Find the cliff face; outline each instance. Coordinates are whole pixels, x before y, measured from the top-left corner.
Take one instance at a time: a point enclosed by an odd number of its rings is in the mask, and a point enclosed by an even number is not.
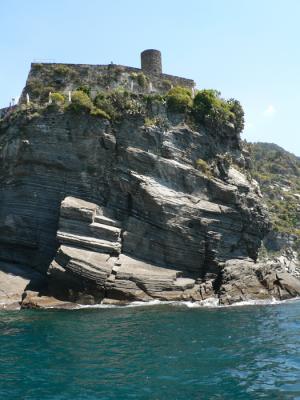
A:
[[[280,264],[273,263],[263,266],[255,263],[262,240],[269,229],[268,215],[262,205],[259,187],[246,171],[250,161],[241,145],[234,110],[236,103],[224,103],[214,91],[203,92],[204,100],[211,99],[215,116],[198,101],[193,109],[191,93],[182,89],[168,98],[123,93],[101,94],[96,105],[105,107],[102,113],[92,107],[87,100],[76,108],[60,104],[20,106],[0,122],[0,263],[15,265],[32,268],[47,277],[48,293],[60,299],[86,303],[105,301],[123,301],[159,299],[200,301],[212,296],[217,297],[221,303],[228,304],[250,298],[288,298],[300,293],[299,283],[285,276]],[[202,115],[203,123],[192,117],[196,111]],[[36,302],[28,297],[23,302],[24,307]]]
[[[252,156],[252,174],[259,183],[261,187],[264,200],[267,205],[273,226],[273,230],[268,236],[265,241],[266,248],[272,251],[279,251],[289,247],[299,252],[300,216],[300,209],[299,205],[300,195],[300,158],[286,151],[277,145],[269,143],[254,143],[247,145]]]
[[[146,126],[142,117],[127,117],[116,124],[84,113],[65,112],[50,108],[38,112],[22,111],[3,122],[1,128],[1,227],[0,232],[1,250],[0,257],[2,261],[25,264],[45,273],[54,257],[58,247],[57,233],[61,201],[68,195],[92,202],[105,209],[120,224],[120,246],[107,252],[116,255],[122,253],[167,269],[179,270],[187,277],[202,279],[210,273],[215,277],[220,273],[220,263],[232,258],[244,257],[256,258],[260,242],[266,231],[268,223],[264,212],[259,202],[257,189],[236,169],[227,165],[224,154],[229,152],[241,165],[244,161],[238,137],[231,126],[217,136],[203,130],[195,131],[185,124],[182,115],[172,115],[161,125]],[[201,171],[196,168],[197,160],[211,161],[211,170]]]
[[[54,111],[46,111],[39,115],[22,114],[1,129],[1,220],[0,239],[2,244],[1,259],[29,264],[40,270],[46,270],[57,248],[55,236],[58,222],[60,203],[67,196],[71,195],[107,207],[123,225],[123,251],[158,264],[182,269],[200,276],[213,269],[216,263],[235,257],[251,257],[255,260],[260,241],[265,232],[267,223],[256,193],[257,188],[251,185],[243,175],[232,167],[226,170],[221,157],[225,152],[240,153],[238,138],[231,132],[218,139],[204,132],[196,132],[183,123],[175,124],[170,123],[167,127],[151,126],[147,128],[141,118],[128,118],[116,125],[92,116]],[[219,178],[195,169],[196,159],[215,159],[218,153],[220,166],[214,166]]]

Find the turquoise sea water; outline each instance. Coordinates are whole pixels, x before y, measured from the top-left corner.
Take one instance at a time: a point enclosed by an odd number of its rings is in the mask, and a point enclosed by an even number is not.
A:
[[[49,310],[1,311],[0,318],[0,399],[61,400],[70,399],[91,400],[156,399],[177,400],[186,399],[300,399],[300,301],[288,304],[208,309],[165,305],[141,307],[69,310]]]

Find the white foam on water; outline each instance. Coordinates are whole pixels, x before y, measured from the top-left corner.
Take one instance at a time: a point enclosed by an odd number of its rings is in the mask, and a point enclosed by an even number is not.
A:
[[[212,297],[205,299],[206,300],[191,302],[193,301],[176,301],[170,302],[168,303],[177,306],[184,306],[188,308],[204,308],[202,307],[209,308],[213,308],[220,307],[219,303],[219,299],[214,297]]]
[[[76,304],[73,309],[101,309],[122,308],[145,307],[161,305],[167,305],[184,307],[191,308],[227,308],[247,306],[266,305],[275,305],[300,301],[300,297],[296,297],[292,299],[282,300],[276,300],[275,298],[262,300],[247,300],[234,303],[230,305],[219,305],[219,298],[212,297],[205,300],[195,302],[189,301],[162,301],[157,299],[149,301],[150,302],[135,301],[129,304],[123,305],[98,304],[92,305],[84,305]]]
[[[144,306],[142,307],[149,306],[159,305],[166,304],[170,304],[175,302],[161,301],[157,299],[146,302],[138,301],[134,301],[128,304],[121,305],[105,304],[85,305],[75,304],[77,305],[73,308],[76,309],[84,309],[89,308],[87,309],[94,308],[124,308],[139,307]]]
[[[300,300],[300,297],[295,297],[295,298],[283,300],[278,300],[274,298],[270,299],[260,300],[247,300],[235,303],[231,305],[226,305],[222,307],[233,307],[237,306],[237,307],[241,306],[258,305],[276,305],[280,304],[291,303],[296,302]]]

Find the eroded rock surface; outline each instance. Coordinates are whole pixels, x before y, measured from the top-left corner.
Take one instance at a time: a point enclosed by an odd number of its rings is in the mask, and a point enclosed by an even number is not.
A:
[[[243,301],[256,300],[267,300],[269,299],[284,300],[300,296],[300,281],[294,273],[286,270],[286,265],[282,262],[273,260],[263,263],[255,263],[250,260],[230,260],[226,262],[221,274],[221,285],[218,292],[220,301],[220,304],[228,305]]]
[[[239,259],[231,259],[218,265],[218,273],[207,274],[200,278],[188,276],[185,270],[175,269],[157,266],[123,253],[127,249],[124,245],[127,236],[121,222],[108,217],[110,211],[105,208],[68,196],[62,203],[59,227],[57,237],[61,244],[55,258],[51,264],[48,272],[50,279],[50,293],[65,300],[86,304],[93,304],[101,302],[108,304],[122,304],[132,301],[148,301],[155,299],[170,301],[195,301],[202,302],[213,297],[217,298],[220,304],[228,305],[243,301],[254,300],[269,300],[273,298],[283,300],[300,295],[300,282],[286,264],[281,260],[275,260],[264,263],[256,263],[249,258]],[[91,229],[95,221],[101,221],[101,229]],[[105,241],[105,246],[95,246],[95,240]],[[114,227],[113,234],[104,227],[110,228]],[[114,243],[119,243],[117,251]]]
[[[57,237],[61,245],[48,271],[50,282],[50,292],[59,297],[86,304],[93,304],[101,302],[105,298],[126,301],[148,301],[152,299],[169,300],[183,300],[202,299],[199,285],[195,284],[195,279],[182,276],[183,272],[178,270],[157,266],[121,253],[122,249],[121,236],[123,231],[121,222],[108,217],[110,211],[103,207],[99,207],[94,204],[71,197],[67,197],[62,203],[59,227]]]
[[[40,115],[22,115],[13,121],[2,124],[0,138],[0,154],[1,204],[0,226],[1,260],[27,264],[41,271],[46,271],[57,249],[56,237],[61,202],[67,195],[92,202],[109,210],[112,218],[121,222],[124,230],[123,241],[124,252],[152,263],[193,273],[198,277],[205,274],[215,263],[234,257],[256,257],[260,242],[268,227],[267,216],[259,201],[256,187],[246,180],[241,173],[231,167],[230,172],[218,154],[230,153],[240,163],[241,153],[239,138],[232,128],[215,136],[204,131],[194,131],[182,121],[174,125],[170,120],[166,126],[145,126],[142,118],[129,117],[116,124],[87,115],[47,110]],[[217,160],[213,176],[206,175],[195,167],[198,159]],[[94,221],[89,230],[101,230],[101,222]],[[95,242],[88,245],[93,247],[106,246],[94,236]],[[119,241],[112,241],[115,251],[118,253]],[[63,238],[58,234],[58,239],[70,243],[71,237]],[[110,235],[115,234],[111,228]]]
[[[15,265],[7,263],[1,262],[0,265],[0,309],[19,309],[22,301],[22,297],[25,290],[30,287],[33,288],[37,288],[42,289],[46,284],[45,279],[43,276],[27,266],[22,265]]]
[[[250,297],[277,296],[277,281],[282,282],[279,298],[297,295],[296,281],[289,282],[286,275],[272,279],[276,289],[272,289],[256,271],[256,260],[261,241],[269,227],[268,216],[262,205],[258,186],[240,171],[246,163],[238,134],[232,126],[224,127],[218,132],[192,128],[186,124],[182,116],[168,116],[166,110],[160,112],[165,124],[145,126],[144,118],[128,116],[115,123],[85,114],[45,108],[40,114],[23,113],[0,125],[0,260],[11,264],[28,265],[44,274],[48,271],[50,293],[58,299],[91,304],[103,301],[147,301],[152,299],[201,301],[213,296],[220,296],[220,302],[226,304]],[[196,168],[198,159],[207,160],[211,171],[202,171]],[[233,160],[229,165],[226,159],[227,154]]]

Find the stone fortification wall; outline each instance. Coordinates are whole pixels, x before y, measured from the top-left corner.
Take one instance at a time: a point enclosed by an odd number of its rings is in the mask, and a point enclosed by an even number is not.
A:
[[[27,81],[20,98],[21,103],[26,101],[26,92],[30,95],[30,100],[39,100],[46,101],[50,92],[60,91],[66,94],[77,89],[81,86],[89,86],[92,98],[100,91],[112,90],[117,88],[121,88],[138,93],[148,93],[152,92],[162,94],[166,93],[171,87],[179,85],[192,89],[196,84],[193,80],[166,74],[156,74],[148,73],[144,70],[137,68],[114,64],[104,65],[72,64],[67,64],[45,63],[41,64],[33,63],[30,70]]]

